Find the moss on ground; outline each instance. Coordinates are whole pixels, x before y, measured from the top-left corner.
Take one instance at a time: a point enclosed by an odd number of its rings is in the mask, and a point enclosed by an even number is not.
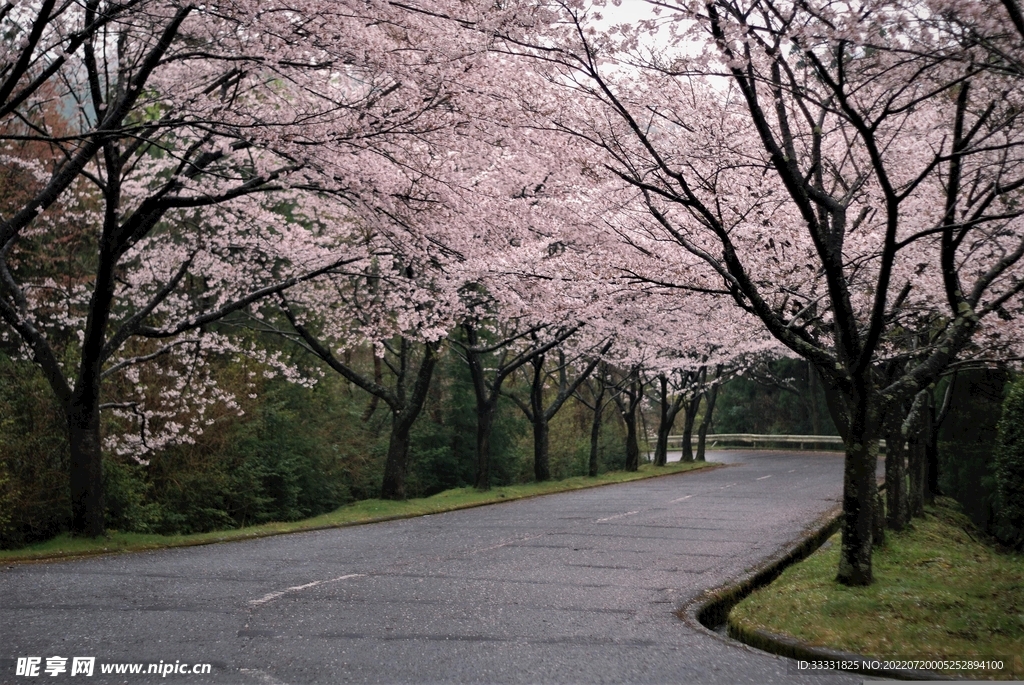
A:
[[[959,512],[954,501],[941,499],[906,531],[889,535],[886,545],[876,550],[873,562],[875,582],[869,587],[849,588],[835,582],[840,541],[837,534],[806,560],[787,569],[775,582],[751,595],[734,608],[728,620],[742,631],[760,630],[797,639],[807,644],[872,657],[927,658],[992,657],[1008,661],[1002,673],[944,673],[961,677],[1009,679],[1024,676],[1024,555],[1003,553],[984,543],[968,519]]]
[[[0,551],[0,563],[26,562],[119,552],[139,551],[173,547],[182,547],[256,538],[289,533],[340,527],[433,514],[536,496],[589,488],[685,472],[718,465],[710,462],[675,463],[660,468],[646,463],[636,472],[615,471],[602,474],[594,478],[581,476],[560,480],[499,487],[484,492],[470,487],[448,490],[426,498],[395,501],[375,499],[359,501],[342,507],[332,512],[308,519],[190,535],[167,535],[109,532],[99,538],[77,538],[66,535],[18,549]]]

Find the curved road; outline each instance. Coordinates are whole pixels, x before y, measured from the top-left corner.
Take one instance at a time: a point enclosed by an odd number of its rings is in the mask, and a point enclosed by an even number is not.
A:
[[[717,452],[708,456],[727,467],[393,522],[210,546],[5,568],[0,574],[0,683],[34,681],[15,675],[16,657],[68,657],[66,673],[34,679],[46,682],[280,683],[399,682],[682,683],[861,683],[864,677],[836,673],[796,674],[789,661],[752,650],[681,622],[673,613],[703,591],[735,578],[796,540],[810,524],[838,503],[842,463],[840,455],[769,452]],[[212,663],[209,675],[101,675],[103,663]],[[73,656],[96,656],[93,678],[70,677]]]

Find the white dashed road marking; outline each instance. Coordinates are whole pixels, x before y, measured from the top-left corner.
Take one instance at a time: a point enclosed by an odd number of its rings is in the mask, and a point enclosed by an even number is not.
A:
[[[299,591],[320,585],[365,575],[366,574],[349,574],[334,578],[325,580],[315,581],[302,585],[290,587],[280,591],[272,592],[258,599],[248,602],[252,606],[258,606],[274,600],[286,594]]]
[[[260,682],[266,685],[287,685],[282,681],[278,680],[269,674],[257,669],[247,669],[243,668],[238,670],[244,674],[254,677]]]
[[[639,511],[631,511],[629,512],[595,520],[598,522],[603,522],[623,517],[628,516],[634,515],[639,513]]]

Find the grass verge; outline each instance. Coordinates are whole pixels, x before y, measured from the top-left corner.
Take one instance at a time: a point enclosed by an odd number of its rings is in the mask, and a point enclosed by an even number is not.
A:
[[[374,499],[355,502],[323,515],[298,521],[268,523],[244,528],[185,535],[169,535],[111,532],[100,538],[77,538],[65,534],[47,541],[14,550],[0,550],[0,564],[61,559],[102,554],[210,544],[298,532],[341,527],[433,514],[537,496],[626,482],[686,472],[718,465],[710,462],[674,463],[661,467],[645,464],[636,472],[610,471],[593,478],[580,476],[561,480],[499,487],[483,492],[470,487],[448,490],[429,497],[398,501]]]
[[[942,675],[984,679],[1011,679],[1024,673],[1024,556],[1002,553],[981,542],[967,518],[958,512],[954,501],[941,499],[922,519],[915,519],[911,530],[889,535],[887,544],[876,551],[873,561],[875,582],[869,587],[849,588],[834,582],[839,552],[838,534],[805,560],[786,569],[777,580],[739,603],[729,615],[730,628],[740,633],[759,631],[792,638],[809,645],[881,659],[953,659],[967,657],[1002,659],[1004,671],[942,671]]]

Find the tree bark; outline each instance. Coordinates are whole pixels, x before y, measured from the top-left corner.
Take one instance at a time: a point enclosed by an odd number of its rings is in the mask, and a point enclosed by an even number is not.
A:
[[[403,418],[395,415],[392,422],[392,428],[390,434],[381,494],[381,499],[394,500],[402,500],[406,499],[405,482],[407,473],[411,423]]]
[[[842,541],[837,581],[847,586],[866,586],[872,583],[872,552],[877,490],[876,476],[878,445],[878,421],[876,400],[872,397],[869,382],[865,379],[855,379],[856,386],[848,400],[850,406],[846,414],[850,419],[847,432],[844,468],[842,531]]]
[[[886,435],[885,476],[886,512],[886,524],[889,529],[896,531],[901,531],[905,529],[909,518],[908,513],[905,462],[906,454],[906,442],[901,432],[898,423],[893,422],[888,424]]]
[[[543,398],[545,374],[544,369],[545,355],[541,354],[534,358],[532,362],[534,372],[531,384],[530,399],[530,411],[527,415],[532,424],[534,443],[534,474],[537,482],[542,482],[550,479],[549,448],[549,432],[548,417],[543,405]]]
[[[489,490],[491,486],[490,461],[490,438],[497,407],[495,402],[482,401],[478,396],[476,408],[477,423],[476,428],[476,458],[477,468],[474,486],[480,490]]]
[[[602,384],[599,392],[595,396],[594,414],[591,428],[589,461],[588,466],[588,475],[595,478],[598,474],[598,452],[603,410],[604,385]]]
[[[909,473],[908,510],[909,517],[921,518],[924,514],[926,475],[927,459],[925,442],[919,436],[910,439],[908,447],[909,457],[908,469]]]
[[[70,480],[72,515],[72,533],[94,537],[103,535],[105,524],[105,512],[103,492],[101,442],[98,403],[91,401],[66,410],[70,448]]]
[[[712,422],[713,417],[713,413],[717,399],[719,385],[717,382],[706,392],[706,399],[705,414],[701,422],[698,432],[698,445],[697,449],[696,460],[701,462],[706,461],[705,455],[706,449],[706,438]],[[721,372],[721,367],[720,366],[716,374],[716,381]]]
[[[659,388],[659,423],[657,431],[657,437],[654,458],[654,466],[665,466],[667,462],[667,451],[668,439],[671,429],[672,422],[669,417],[668,384],[668,378],[664,375],[658,376]],[[670,417],[674,420],[675,416]]]
[[[613,396],[627,431],[625,445],[626,454],[625,471],[638,471],[640,454],[637,435],[637,410],[643,398],[643,384],[640,379],[638,368],[633,368],[617,385],[619,392]]]
[[[625,470],[633,472],[637,471],[639,466],[639,450],[637,436],[637,424],[636,409],[634,404],[631,410],[624,413],[623,416],[627,430],[625,447],[626,449],[626,457]]]
[[[687,402],[684,419],[684,424],[681,449],[682,449],[681,461],[686,462],[690,462],[694,461],[694,456],[692,446],[692,437],[696,416],[702,397],[699,393]]]
[[[391,406],[393,417],[381,494],[382,499],[401,500],[406,498],[405,482],[408,466],[409,441],[411,428],[425,405],[434,369],[436,367],[438,343],[425,343],[423,355],[411,392],[407,394],[405,385],[404,370],[408,364],[405,358],[402,362],[403,375],[396,380],[396,391],[394,395],[394,402]],[[401,342],[403,357],[411,353],[411,345],[404,337]]]

